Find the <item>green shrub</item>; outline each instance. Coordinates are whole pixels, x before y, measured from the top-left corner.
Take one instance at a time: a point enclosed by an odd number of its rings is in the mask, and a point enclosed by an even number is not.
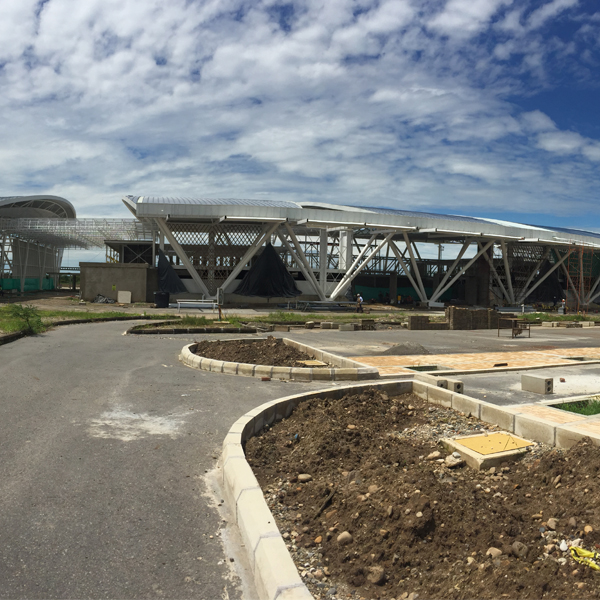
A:
[[[40,333],[46,329],[42,321],[40,313],[38,309],[32,305],[15,304],[9,305],[7,312],[10,317],[18,322],[20,326],[20,330],[25,332],[29,335]]]

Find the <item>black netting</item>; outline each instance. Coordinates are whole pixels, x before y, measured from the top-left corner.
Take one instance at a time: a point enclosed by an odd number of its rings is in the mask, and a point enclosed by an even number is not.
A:
[[[174,294],[187,292],[187,289],[165,255],[163,251],[159,249],[158,252],[158,271],[159,287],[160,291]]]
[[[270,242],[265,248],[254,264],[246,274],[239,287],[235,290],[235,294],[246,296],[270,297],[295,297],[301,295],[301,291],[297,288],[294,280],[287,270],[285,265]]]

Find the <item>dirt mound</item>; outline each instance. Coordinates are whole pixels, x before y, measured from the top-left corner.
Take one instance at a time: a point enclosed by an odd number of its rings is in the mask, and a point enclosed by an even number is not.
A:
[[[600,596],[600,574],[575,562],[559,548],[561,542],[578,544],[592,551],[600,547],[599,495],[600,449],[585,440],[566,453],[538,445],[519,463],[505,464],[494,472],[476,472],[467,467],[448,468],[445,460],[447,453],[438,442],[442,437],[494,428],[446,408],[429,405],[413,395],[391,397],[374,389],[337,399],[313,399],[301,404],[290,418],[248,441],[246,453],[304,580],[317,598],[406,598],[413,592],[420,598],[587,598]]]
[[[426,355],[431,353],[427,349],[420,344],[415,342],[405,342],[398,345],[393,346],[381,353],[382,356],[386,356],[388,355],[393,356],[416,355]]]
[[[305,367],[308,366],[299,361],[312,360],[310,356],[286,344],[280,339],[270,336],[265,340],[202,341],[198,343],[195,353],[200,356],[217,360],[271,366]]]

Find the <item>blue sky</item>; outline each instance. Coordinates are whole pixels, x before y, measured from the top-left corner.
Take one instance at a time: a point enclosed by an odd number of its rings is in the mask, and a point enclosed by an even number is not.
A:
[[[119,200],[125,194],[310,200],[486,216],[532,223],[600,229],[600,4],[575,0],[339,0],[291,2],[264,1],[116,0],[4,0],[0,7],[1,196],[52,192],[73,201],[80,216],[129,216]]]

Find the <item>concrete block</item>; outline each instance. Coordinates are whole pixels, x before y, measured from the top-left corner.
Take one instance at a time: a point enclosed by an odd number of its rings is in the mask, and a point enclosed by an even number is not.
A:
[[[546,378],[539,376],[528,374],[521,374],[521,382],[522,390],[540,394],[553,394],[553,378]]]
[[[241,363],[239,363],[238,368],[237,374],[240,375],[249,376],[253,376],[256,365]]]
[[[213,360],[208,358],[202,357],[200,357],[201,359],[199,366],[200,370],[210,371]]]
[[[497,467],[506,462],[513,462],[522,458],[527,452],[526,448],[483,455],[461,444],[460,441],[469,438],[478,436],[462,436],[458,438],[445,438],[440,441],[449,453],[456,451],[460,453],[462,458],[464,459],[468,466],[476,470],[486,470],[492,467]]]
[[[261,488],[252,489],[248,488],[241,493],[238,498],[236,508],[236,521],[238,525],[243,542],[246,546],[246,550],[251,563],[251,567],[254,567],[254,558],[259,542],[263,536],[279,537],[283,543],[274,518],[264,499]]]
[[[321,329],[332,329],[332,322],[326,321],[322,321],[321,324]]]
[[[414,379],[428,384],[433,386],[448,389],[448,384],[446,378],[437,377],[426,373],[421,373],[417,372],[414,376]]]
[[[195,355],[191,357],[191,361],[189,357],[185,362],[187,364],[195,368],[200,369],[201,361],[202,361],[202,357]]]
[[[289,600],[307,600],[312,597],[303,583],[281,536],[261,538],[254,555],[254,578],[258,594],[261,600],[281,600],[285,598]],[[287,591],[288,595],[283,594]],[[303,588],[306,592],[301,591]]]
[[[224,362],[222,368],[222,372],[224,373],[233,374],[237,374],[238,367],[239,363],[235,362]]]
[[[584,327],[594,327],[595,325],[595,323],[591,321],[586,321],[588,322],[581,322],[581,326]]]
[[[452,407],[452,399],[453,393],[446,389],[439,387],[435,387],[431,386],[428,391],[428,402],[436,404],[447,407]]]
[[[291,378],[295,380],[304,381],[312,381],[312,369],[308,368],[292,368],[291,374]]]
[[[600,434],[594,433],[587,431],[580,430],[575,426],[557,426],[555,432],[555,443],[557,447],[564,448],[569,448],[576,444],[585,437],[589,437],[595,445],[600,445]]]
[[[272,377],[278,379],[285,380],[289,380],[291,377],[291,373],[292,367],[272,367]]]
[[[353,323],[344,323],[339,326],[340,331],[355,331],[356,329],[356,325]]]
[[[353,368],[335,368],[334,371],[334,381],[349,380],[354,381],[358,380],[358,376],[357,369]]]
[[[454,392],[459,394],[463,394],[464,390],[464,386],[462,381],[457,379],[454,379],[446,378],[447,385],[447,389]]]
[[[555,444],[556,435],[555,437],[556,424],[541,419],[520,414],[516,414],[514,418],[515,420],[515,426],[514,433],[525,438],[551,445]]]
[[[269,366],[257,365],[254,371],[254,376],[257,377],[271,377],[273,367]]]
[[[416,395],[425,400],[429,399],[428,398],[428,391],[430,386],[424,383],[417,380],[412,381],[412,392]]]
[[[210,366],[210,371],[215,372],[222,372],[222,368],[224,361],[214,360],[212,360]]]
[[[255,490],[260,494],[262,500],[262,492],[255,476],[246,460],[239,460],[230,460],[223,467],[224,492],[230,507],[233,510],[243,490]]]
[[[238,460],[236,459],[246,460],[244,451],[241,443],[231,443],[224,446],[221,456],[222,465],[224,465],[230,460]]]
[[[331,329],[339,329],[339,323],[335,322],[332,322],[331,327]]]
[[[118,291],[117,292],[117,302],[121,304],[130,304],[131,302],[132,295],[131,291],[126,291],[120,290]]]
[[[290,326],[288,325],[275,325],[274,327],[274,331],[277,332],[289,332],[290,330]]]
[[[379,372],[377,368],[371,367],[361,367],[356,369],[358,380],[364,380],[379,379]]]
[[[305,324],[305,328],[308,329],[314,329],[315,326],[315,322],[313,321],[307,321]]]
[[[285,588],[281,589],[276,597],[276,600],[314,600],[314,598],[306,586],[303,583],[302,585]]]
[[[452,400],[452,409],[462,412],[466,414],[470,414],[478,419],[480,416],[480,401],[474,398],[469,397],[465,395],[457,393],[453,393]]]
[[[556,326],[556,323],[554,322],[542,322],[542,327],[549,327],[551,328]]]
[[[324,368],[312,368],[313,381],[329,381],[333,380],[334,376],[334,369]]]
[[[484,422],[497,425],[501,428],[508,432],[515,433],[514,426],[514,413],[507,410],[502,407],[484,402],[480,402],[480,420],[484,421]]]

